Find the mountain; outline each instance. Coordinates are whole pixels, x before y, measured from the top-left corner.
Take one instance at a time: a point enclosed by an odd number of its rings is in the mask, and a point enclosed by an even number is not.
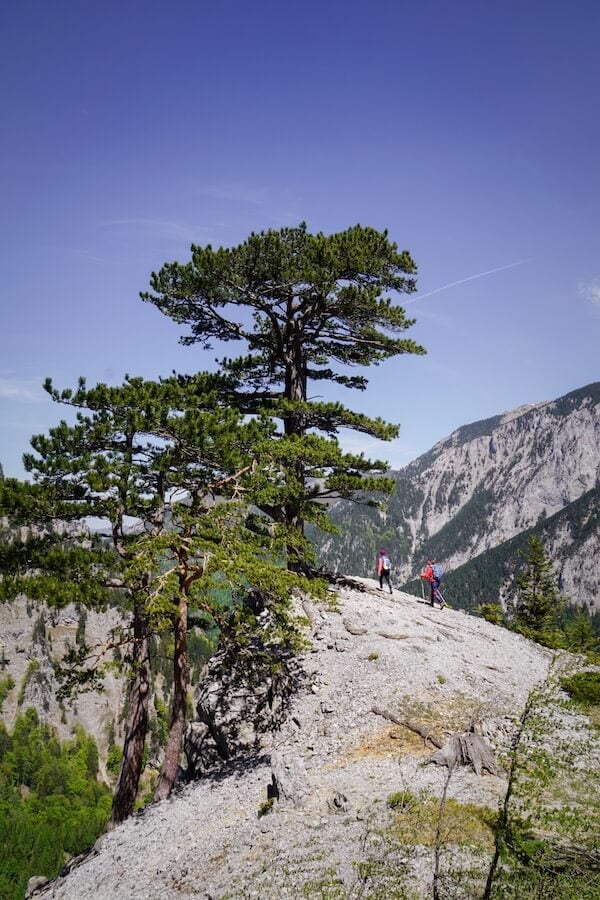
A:
[[[529,536],[535,534],[540,537],[559,577],[558,586],[562,595],[573,598],[589,612],[596,624],[596,629],[600,634],[600,599],[598,589],[599,582],[597,562],[600,551],[600,487],[595,487],[554,515],[529,529],[485,552],[446,574],[444,591],[454,604],[470,611],[485,602],[506,601],[516,594],[516,577],[522,567]],[[420,594],[420,587],[416,580],[408,584],[412,593]]]
[[[384,547],[393,558],[397,584],[405,584],[417,577],[428,557],[438,559],[448,571],[457,570],[533,528],[543,534],[565,591],[575,603],[587,605],[591,612],[599,609],[600,557],[597,496],[600,483],[600,381],[570,393],[554,401],[533,404],[462,427],[394,475],[397,489],[382,510],[339,501],[331,509],[331,518],[340,531],[339,535],[314,537],[320,562],[328,568],[362,576],[372,573],[379,548]],[[508,576],[495,581],[499,593],[511,590]],[[490,600],[495,595],[491,584],[487,585]]]
[[[44,886],[35,881],[35,897],[58,900],[174,898],[287,900],[337,898],[449,897],[481,897],[494,855],[495,834],[510,834],[494,878],[494,897],[593,898],[600,887],[593,856],[600,808],[598,738],[587,717],[566,702],[560,678],[581,666],[581,660],[566,653],[554,654],[516,634],[456,610],[434,610],[409,595],[380,593],[372,580],[342,588],[327,607],[304,603],[310,643],[298,659],[302,675],[277,730],[264,731],[255,747],[206,770],[200,780],[181,787],[168,802],[154,804],[102,837],[87,856],[74,862],[64,877]],[[477,760],[476,750],[485,756],[483,765],[451,763],[457,745]],[[248,722],[231,722],[232,733]],[[536,865],[522,862],[536,852]],[[251,694],[256,686],[250,677],[246,690]]]
[[[75,726],[80,726],[95,738],[100,752],[100,770],[103,777],[107,777],[105,762],[110,740],[122,733],[122,711],[125,700],[125,684],[123,678],[110,668],[103,678],[103,692],[79,693],[76,697],[59,700],[57,694],[60,684],[56,677],[55,666],[70,648],[76,647],[84,640],[95,649],[110,644],[111,630],[123,624],[115,608],[99,613],[71,604],[62,609],[53,609],[42,603],[34,603],[21,596],[9,603],[0,603],[0,679],[5,681],[6,687],[0,709],[0,719],[10,730],[18,714],[29,708],[35,708],[41,722],[48,722],[55,728],[60,739],[65,741],[73,736]]]

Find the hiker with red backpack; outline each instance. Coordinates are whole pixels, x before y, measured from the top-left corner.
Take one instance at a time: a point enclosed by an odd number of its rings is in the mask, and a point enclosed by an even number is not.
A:
[[[393,591],[390,578],[391,572],[391,562],[387,554],[386,550],[382,549],[380,552],[377,563],[377,574],[379,578],[379,589],[383,591],[383,581],[385,580],[388,586],[391,595]]]
[[[440,585],[444,572],[442,566],[433,559],[427,561],[427,566],[421,575],[421,579],[429,581],[431,590],[431,598],[430,600],[432,608],[438,602],[440,609],[444,607],[445,601],[440,589]]]

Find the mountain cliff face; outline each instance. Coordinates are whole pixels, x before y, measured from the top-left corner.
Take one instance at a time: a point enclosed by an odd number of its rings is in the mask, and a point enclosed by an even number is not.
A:
[[[573,598],[596,619],[600,619],[599,577],[597,561],[600,553],[600,487],[596,487],[554,515],[464,564],[446,575],[445,590],[454,604],[466,609],[473,609],[483,602],[508,602],[516,593],[516,577],[522,565],[522,556],[526,552],[529,537],[533,532],[541,539],[559,577],[558,588],[562,595]],[[418,593],[420,586],[413,582],[410,589]]]
[[[511,412],[460,428],[396,474],[397,492],[389,499],[385,512],[339,502],[332,509],[332,518],[342,533],[316,541],[321,562],[331,568],[359,575],[371,574],[379,547],[385,547],[394,560],[397,583],[405,583],[417,575],[428,557],[434,557],[453,570],[522,533],[567,510],[585,495],[596,492],[600,483],[600,383],[595,383],[551,402],[527,405]],[[559,566],[562,581],[575,602],[589,602],[592,591],[595,596],[600,578],[598,521],[585,542],[574,539],[594,512],[584,505],[555,523],[548,549]]]
[[[70,605],[61,610],[51,609],[44,604],[34,604],[22,597],[6,604],[0,604],[0,675],[12,684],[0,707],[0,719],[10,730],[17,715],[30,707],[36,710],[41,721],[51,723],[61,740],[71,739],[75,725],[80,726],[96,740],[100,753],[101,774],[106,777],[105,762],[110,730],[119,735],[121,727],[121,714],[125,697],[125,680],[112,671],[107,672],[103,682],[103,692],[79,693],[76,697],[59,701],[56,695],[60,685],[55,675],[54,664],[62,660],[69,648],[77,647],[77,641],[84,638],[92,647],[100,646],[107,641],[111,630],[122,622],[115,610],[98,613]]]

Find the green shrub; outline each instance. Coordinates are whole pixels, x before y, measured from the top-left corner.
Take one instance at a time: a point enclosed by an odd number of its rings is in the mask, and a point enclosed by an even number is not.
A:
[[[497,625],[504,625],[504,614],[501,606],[497,603],[486,603],[479,606],[476,611],[479,616],[491,623]]]
[[[569,677],[561,679],[561,686],[575,701],[585,705],[596,705],[600,704],[600,672],[596,671],[584,671]]]
[[[2,711],[2,707],[5,700],[8,694],[15,684],[14,679],[10,675],[0,678],[0,712]]]
[[[415,795],[409,790],[401,790],[403,791],[394,792],[388,797],[387,804],[391,809],[403,809],[408,807],[417,802]]]
[[[114,744],[108,749],[106,767],[108,772],[114,777],[118,776],[120,769],[122,757],[122,752],[121,748]]]
[[[274,801],[274,797],[270,797],[270,798],[264,801],[260,806],[258,812],[258,819],[270,813],[273,807]]]

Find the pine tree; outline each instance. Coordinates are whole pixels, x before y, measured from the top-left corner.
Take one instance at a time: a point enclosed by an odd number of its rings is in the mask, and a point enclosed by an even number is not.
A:
[[[544,643],[556,643],[558,628],[558,617],[566,599],[559,594],[558,585],[558,578],[554,570],[552,562],[547,555],[542,541],[537,535],[531,535],[526,550],[520,554],[524,561],[524,567],[517,577],[517,590],[518,594],[515,609],[514,623],[516,628],[531,637]]]
[[[148,721],[149,683],[148,635],[169,629],[174,636],[174,691],[169,735],[156,796],[160,800],[169,794],[177,772],[185,720],[188,683],[187,626],[189,604],[202,611],[209,626],[217,625],[230,639],[247,640],[247,631],[259,626],[245,610],[222,610],[214,598],[225,585],[239,599],[254,588],[270,607],[276,640],[294,642],[298,634],[289,599],[294,589],[306,588],[305,582],[279,564],[291,539],[288,530],[263,520],[250,510],[255,496],[278,482],[278,461],[271,456],[273,423],[266,417],[244,420],[240,413],[219,403],[218,377],[202,374],[192,379],[167,379],[157,383],[128,378],[122,386],[87,388],[83,379],[76,391],[57,392],[49,381],[46,386],[55,401],[78,408],[76,425],[62,424],[31,440],[35,453],[26,455],[25,464],[35,483],[3,482],[0,506],[16,521],[35,523],[38,528],[22,546],[14,542],[5,554],[7,575],[0,586],[6,596],[20,592],[61,605],[71,601],[102,606],[116,586],[122,593],[131,615],[130,633],[120,639],[129,645],[130,685],[123,761],[115,793],[111,821],[114,825],[131,813],[141,772]],[[80,667],[90,653],[86,643],[72,652],[75,682],[91,685],[97,682],[100,672]],[[109,521],[110,541],[91,540],[83,525],[89,515]],[[310,550],[298,535],[293,546],[299,559]],[[317,594],[322,587],[316,581],[310,586]]]
[[[600,640],[594,629],[591,618],[585,609],[579,608],[571,618],[564,624],[564,629],[567,639],[567,645],[569,649],[575,652],[590,653],[598,653],[600,650]]]
[[[190,325],[190,332],[181,338],[182,343],[210,347],[212,341],[243,341],[250,353],[239,358],[222,360],[222,367],[229,376],[230,402],[246,413],[265,411],[281,420],[283,493],[261,507],[274,519],[302,531],[315,502],[329,496],[351,497],[358,491],[390,491],[394,481],[364,476],[384,472],[387,464],[357,456],[342,458],[336,442],[317,437],[316,431],[333,438],[341,428],[353,429],[385,440],[397,436],[398,427],[348,410],[342,404],[309,401],[308,383],[326,381],[363,391],[368,383],[364,375],[347,375],[347,367],[376,365],[399,354],[426,352],[416,342],[399,336],[413,324],[400,306],[394,306],[388,293],[412,293],[416,267],[408,251],[399,252],[386,234],[359,225],[334,235],[310,234],[304,225],[254,234],[234,249],[193,246],[189,264],[169,263],[151,277],[152,291],[140,295],[178,323]],[[316,481],[310,467],[317,466],[320,473]]]

